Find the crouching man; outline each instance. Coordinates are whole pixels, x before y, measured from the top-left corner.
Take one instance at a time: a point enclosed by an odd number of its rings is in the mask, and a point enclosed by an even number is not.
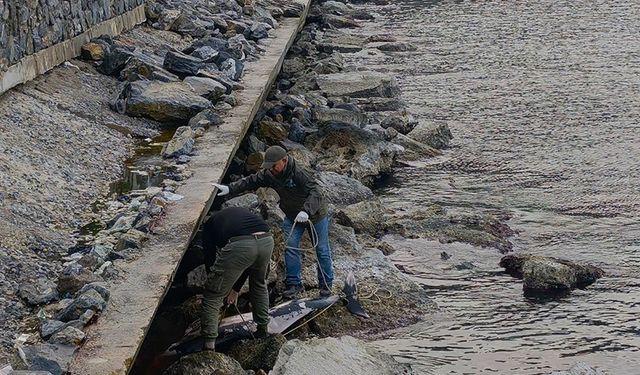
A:
[[[218,335],[220,312],[225,295],[231,305],[236,303],[238,292],[248,277],[249,281],[249,294],[254,321],[257,325],[256,337],[265,337],[267,333],[269,301],[266,281],[274,243],[267,224],[264,220],[247,209],[239,207],[232,207],[216,212],[205,224],[203,230],[203,247],[208,264],[213,263],[212,269],[209,273],[205,288],[202,308],[201,327],[205,350],[215,350],[215,342]]]

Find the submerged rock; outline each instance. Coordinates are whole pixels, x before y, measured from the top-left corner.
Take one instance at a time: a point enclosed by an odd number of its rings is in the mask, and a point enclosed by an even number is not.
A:
[[[235,360],[223,354],[210,351],[204,351],[182,357],[165,371],[164,370],[163,375],[210,375],[214,374],[219,375],[245,375],[245,372],[240,364]]]
[[[275,366],[270,374],[277,375],[297,375],[301,374],[328,375],[340,374],[363,375],[377,375],[416,374],[409,365],[399,363],[391,356],[380,352],[361,340],[348,336],[337,338],[312,339],[307,341],[292,340],[283,346]]]
[[[560,371],[554,372],[548,375],[606,375],[606,373],[583,362],[578,362],[567,371]]]
[[[604,275],[604,271],[598,267],[587,265],[580,265],[570,261],[551,257],[538,256],[532,255],[509,255],[502,258],[499,265],[505,268],[505,271],[512,276],[523,280],[523,288],[525,292],[557,292],[566,291],[577,288],[583,288],[593,283]]]

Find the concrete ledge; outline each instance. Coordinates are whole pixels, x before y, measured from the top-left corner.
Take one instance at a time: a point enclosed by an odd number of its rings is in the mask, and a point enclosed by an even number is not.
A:
[[[104,34],[115,36],[120,34],[125,31],[130,29],[146,20],[144,5],[140,5],[132,10],[111,19],[98,24],[94,26],[85,32],[70,39],[57,44],[23,58],[17,63],[8,67],[7,71],[0,75],[0,95],[13,87],[31,80],[60,64],[76,57],[80,55],[81,47],[92,39]]]
[[[72,374],[126,374],[132,365],[158,307],[172,283],[178,264],[193,238],[204,216],[212,204],[214,189],[211,183],[221,181],[246,132],[279,73],[285,56],[300,29],[304,26],[311,0],[302,0],[305,5],[305,11],[301,18],[285,18],[267,41],[267,53],[257,62],[248,64],[243,80],[244,90],[236,94],[240,104],[231,110],[220,127],[209,131],[196,142],[195,156],[190,160],[189,167],[195,174],[176,192],[185,198],[168,206],[165,221],[143,250],[143,256],[136,261],[119,265],[118,270],[123,278],[110,288],[111,296],[108,307],[96,324],[87,330],[87,341],[75,357],[70,369]]]

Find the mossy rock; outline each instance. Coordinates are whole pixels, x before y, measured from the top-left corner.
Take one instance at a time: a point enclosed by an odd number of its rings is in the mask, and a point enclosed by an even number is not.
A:
[[[240,364],[232,358],[220,353],[209,351],[200,352],[185,356],[181,358],[164,372],[163,375],[245,375],[245,372]]]
[[[287,340],[282,334],[275,334],[263,339],[247,340],[243,340],[233,345],[227,354],[239,362],[245,369],[257,371],[261,369],[267,371],[271,370],[274,366],[280,350]]]

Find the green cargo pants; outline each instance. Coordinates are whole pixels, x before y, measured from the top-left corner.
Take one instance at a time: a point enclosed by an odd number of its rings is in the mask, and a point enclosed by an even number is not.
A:
[[[268,234],[255,236],[251,235],[232,238],[226,246],[218,251],[215,263],[206,283],[202,308],[201,325],[201,332],[203,337],[208,340],[217,338],[220,312],[224,299],[228,294],[234,284],[245,270],[249,270],[249,294],[252,307],[253,319],[256,324],[266,326],[269,321],[268,311],[269,307],[269,301],[266,280],[274,244],[272,236]]]

